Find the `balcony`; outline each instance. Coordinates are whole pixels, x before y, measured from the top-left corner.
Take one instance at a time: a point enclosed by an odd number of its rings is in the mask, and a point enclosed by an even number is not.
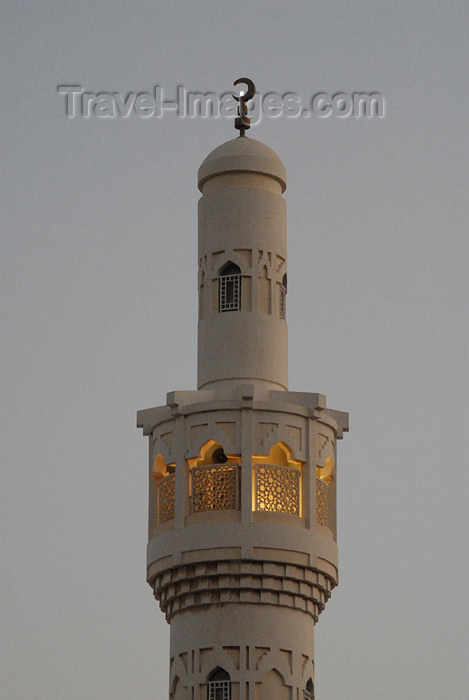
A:
[[[240,466],[236,464],[211,464],[193,467],[191,471],[191,513],[197,513],[211,511],[221,511],[240,510]],[[301,515],[300,483],[301,471],[293,467],[264,464],[253,465],[254,480],[253,509],[262,512],[285,513],[297,516]],[[158,525],[174,519],[175,513],[175,474],[169,474],[160,481],[158,489]],[[328,484],[316,477],[316,522],[322,526],[328,526]]]

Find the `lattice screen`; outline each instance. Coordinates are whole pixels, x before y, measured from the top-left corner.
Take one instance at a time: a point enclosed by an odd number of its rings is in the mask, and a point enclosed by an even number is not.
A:
[[[239,484],[239,466],[235,464],[217,464],[215,465],[206,465],[195,467],[191,470],[192,490],[192,512],[200,512],[214,510],[231,510],[238,509],[239,497],[238,498]]]
[[[320,479],[316,478],[316,516],[317,522],[321,525],[328,525],[328,487],[326,483]]]
[[[291,467],[257,464],[255,467],[256,491],[256,510],[270,511],[288,513],[299,515],[299,498],[300,470]]]
[[[175,474],[170,474],[161,480],[159,487],[159,524],[174,519],[175,507]]]

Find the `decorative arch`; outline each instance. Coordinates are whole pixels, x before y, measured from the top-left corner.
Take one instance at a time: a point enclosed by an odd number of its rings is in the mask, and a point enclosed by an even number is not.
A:
[[[215,275],[219,276],[221,271],[230,264],[236,265],[240,270],[240,274],[248,276],[252,274],[251,261],[247,259],[236,250],[230,249],[217,254],[212,269]]]
[[[210,681],[226,680],[230,680],[230,674],[223,668],[218,666],[208,674],[207,680]]]
[[[304,698],[304,700],[314,700],[314,687],[313,683],[312,678],[308,678],[310,679],[307,681],[305,690],[303,694]]]
[[[207,700],[231,700],[231,683],[230,674],[224,669],[218,666],[208,675],[207,684]]]
[[[240,460],[240,455],[226,454],[222,444],[212,439],[208,439],[201,447],[197,457],[188,460],[190,468],[207,465],[218,464],[234,463],[238,464]]]
[[[240,502],[239,486],[240,482],[239,471],[240,455],[226,455],[222,445],[210,438],[201,448],[198,457],[188,460],[190,468],[190,486],[191,508],[192,513],[211,511],[238,510]]]
[[[291,687],[285,685],[285,681],[283,676],[275,667],[266,674],[260,687],[259,700],[285,700],[291,700]]]
[[[328,456],[324,462],[324,467],[317,465],[316,470],[316,474],[317,478],[324,482],[325,484],[329,484],[333,481],[334,477],[334,461],[332,456]]]
[[[294,452],[288,443],[282,440],[272,445],[268,454],[261,454],[253,455],[253,465],[259,463],[280,466],[289,466],[297,469],[301,469],[302,461],[295,459]]]
[[[293,452],[287,443],[281,441],[274,444],[267,455],[253,455],[252,459],[254,483],[252,508],[256,511],[268,511],[278,513],[285,513],[301,516],[301,470],[302,462],[295,459]]]
[[[170,700],[185,700],[186,698],[185,687],[184,687],[180,678],[176,675],[174,678],[170,688]]]
[[[241,274],[241,268],[235,263],[231,260],[228,260],[219,268],[218,273],[219,276],[233,275],[237,274]]]
[[[171,463],[172,464],[167,464],[162,454],[159,451],[155,456],[153,463],[152,476],[155,481],[159,483],[164,477],[175,472],[175,465]]]

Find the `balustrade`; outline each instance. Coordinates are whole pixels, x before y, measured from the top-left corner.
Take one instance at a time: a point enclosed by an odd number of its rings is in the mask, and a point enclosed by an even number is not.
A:
[[[239,509],[240,497],[240,468],[238,464],[213,464],[193,467],[191,471],[191,508],[193,513],[211,511]],[[255,510],[300,515],[300,470],[291,467],[263,464],[255,464],[253,468],[254,472],[254,496]],[[158,525],[175,518],[175,474],[169,474],[161,480],[158,487],[159,509]],[[319,525],[328,526],[328,485],[320,479],[316,477],[316,519]]]

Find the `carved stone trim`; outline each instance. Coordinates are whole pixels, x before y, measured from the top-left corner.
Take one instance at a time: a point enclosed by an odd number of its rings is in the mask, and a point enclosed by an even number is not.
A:
[[[156,577],[153,582],[154,594],[169,623],[174,615],[190,609],[213,605],[240,603],[245,604],[266,604],[296,609],[312,617],[317,621],[319,615],[322,611],[336,582],[317,569],[274,562],[261,562],[248,560],[208,562],[176,567],[166,571]]]

